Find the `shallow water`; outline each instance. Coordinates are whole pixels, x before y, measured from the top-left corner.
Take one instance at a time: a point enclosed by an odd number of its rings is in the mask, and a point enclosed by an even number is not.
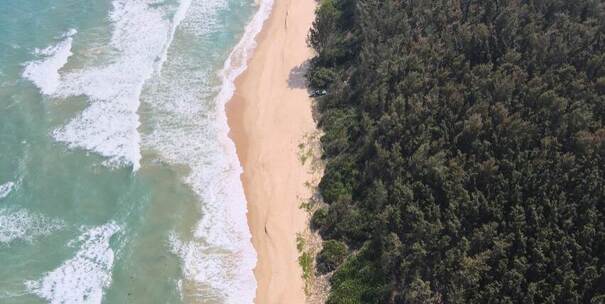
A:
[[[0,165],[0,303],[250,303],[256,287],[252,271],[256,259],[245,217],[246,207],[239,175],[241,171],[233,146],[228,137],[223,107],[233,91],[233,80],[243,69],[253,45],[253,38],[270,9],[271,2],[267,0],[257,7],[252,0],[110,0],[94,1],[72,0],[24,0],[0,2]]]

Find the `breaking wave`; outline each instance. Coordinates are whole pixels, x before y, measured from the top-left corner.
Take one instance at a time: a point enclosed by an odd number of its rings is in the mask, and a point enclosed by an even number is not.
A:
[[[109,159],[104,163],[109,166],[131,165],[136,172],[140,166],[140,154],[139,116],[137,112],[140,104],[140,95],[145,82],[152,76],[155,70],[159,70],[166,56],[166,51],[172,39],[173,34],[190,4],[190,0],[182,0],[177,7],[148,0],[114,0],[109,17],[113,27],[109,46],[105,53],[111,53],[111,58],[105,63],[75,68],[59,73],[72,54],[71,47],[74,31],[69,31],[59,43],[36,53],[41,59],[28,63],[23,74],[25,78],[32,80],[40,89],[42,93],[57,98],[84,95],[88,97],[89,106],[65,125],[53,131],[52,135],[57,141],[66,143],[70,148],[80,148],[95,152]],[[174,13],[173,19],[167,17]]]
[[[111,272],[114,261],[114,253],[110,245],[110,238],[121,229],[114,222],[103,225],[89,229],[69,244],[73,246],[79,245],[79,249],[74,257],[66,261],[57,268],[45,274],[44,278],[34,281],[26,281],[25,285],[29,291],[46,300],[51,304],[77,303],[90,304],[101,304],[104,290],[111,284]]]

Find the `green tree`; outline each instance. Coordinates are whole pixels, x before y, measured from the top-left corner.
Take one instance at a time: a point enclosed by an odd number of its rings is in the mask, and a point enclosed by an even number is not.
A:
[[[324,131],[321,143],[327,165],[319,189],[328,206],[314,214],[311,225],[329,242],[346,243],[347,257],[336,269],[331,280],[332,291],[327,303],[602,303],[605,293],[605,82],[605,3],[596,0],[502,1],[465,0],[322,0],[308,42],[317,51],[307,75],[312,89],[325,89],[329,94],[318,98],[319,125]]]

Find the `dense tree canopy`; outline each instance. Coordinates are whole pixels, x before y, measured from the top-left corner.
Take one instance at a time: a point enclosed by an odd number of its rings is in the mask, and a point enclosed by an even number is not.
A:
[[[312,89],[326,89],[329,94],[318,98],[319,124],[325,133],[321,140],[327,167],[319,188],[328,207],[318,210],[311,222],[325,239],[346,243],[347,259],[329,259],[328,270],[338,266],[332,278],[332,290],[328,303],[605,303],[605,3],[601,0],[322,0],[308,42],[317,52],[307,76]]]

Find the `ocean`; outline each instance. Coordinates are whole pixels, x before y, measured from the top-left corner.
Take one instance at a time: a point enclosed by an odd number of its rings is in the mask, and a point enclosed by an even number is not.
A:
[[[229,138],[224,106],[233,94],[235,78],[243,71],[254,46],[254,39],[271,9],[273,0],[136,0],[21,0],[0,2],[0,303],[251,303],[257,286],[252,271],[257,260],[246,221],[246,203],[240,179],[241,169],[233,144]]]

